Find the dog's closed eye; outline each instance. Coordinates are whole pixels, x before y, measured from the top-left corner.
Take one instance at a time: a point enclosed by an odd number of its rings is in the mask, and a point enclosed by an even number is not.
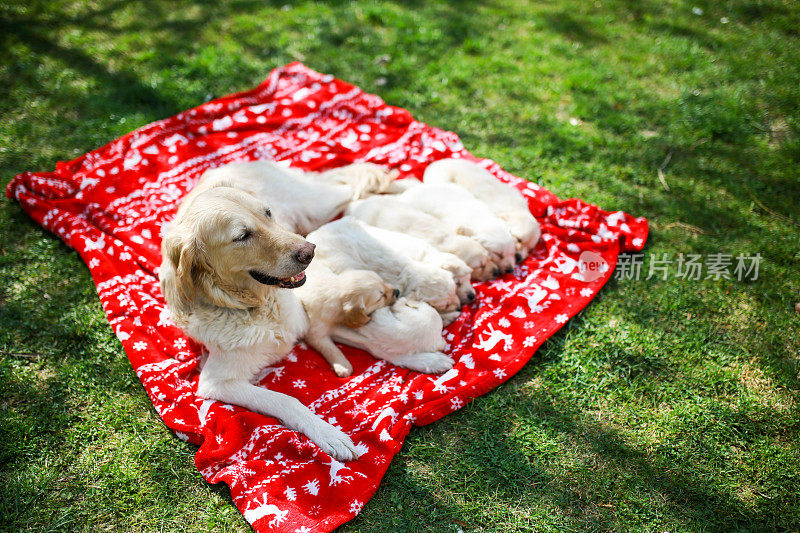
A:
[[[271,219],[272,215],[270,208],[265,208],[264,212],[266,217]]]
[[[248,229],[244,229],[239,235],[232,240],[235,242],[243,242],[247,240],[252,236],[252,232]]]

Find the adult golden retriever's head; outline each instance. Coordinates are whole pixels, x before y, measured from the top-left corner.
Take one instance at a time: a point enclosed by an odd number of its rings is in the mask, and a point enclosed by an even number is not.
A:
[[[162,243],[163,260],[159,271],[162,289],[173,314],[187,314],[194,302],[203,301],[217,306],[242,309],[262,305],[270,287],[293,288],[302,285],[305,280],[304,270],[314,256],[314,245],[300,236],[285,229],[273,221],[268,207],[253,195],[239,189],[221,185],[189,195],[179,210],[175,220],[165,228]]]

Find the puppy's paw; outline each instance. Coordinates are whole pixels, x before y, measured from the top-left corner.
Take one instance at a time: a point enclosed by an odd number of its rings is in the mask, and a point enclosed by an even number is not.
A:
[[[461,312],[459,309],[458,311],[454,311],[450,312],[440,313],[441,319],[442,317],[443,326],[448,326],[456,320],[460,316]]]
[[[423,373],[440,374],[445,372],[453,367],[454,363],[453,359],[446,355],[440,352],[425,352],[421,353],[411,354],[392,359],[391,362],[399,366]]]
[[[353,370],[351,365],[349,363],[346,365],[338,363],[334,363],[332,366],[335,373],[338,377],[349,377],[352,373]]]
[[[332,457],[340,461],[350,461],[359,458],[359,452],[350,437],[340,430],[321,420],[320,419],[313,429],[307,433],[307,436],[325,452]]]

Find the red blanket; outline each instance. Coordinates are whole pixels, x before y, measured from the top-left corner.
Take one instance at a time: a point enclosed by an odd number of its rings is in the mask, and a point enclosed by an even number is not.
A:
[[[353,518],[373,493],[412,425],[429,424],[502,383],[521,368],[543,342],[589,302],[611,276],[619,253],[641,249],[647,236],[647,221],[619,212],[607,212],[576,199],[562,201],[543,188],[507,173],[491,160],[478,160],[466,151],[456,135],[416,122],[407,111],[392,106],[352,85],[294,63],[276,70],[254,90],[227,96],[141,128],[72,161],[58,163],[55,172],[22,173],[13,179],[6,190],[34,219],[78,251],[90,269],[107,316],[158,413],[179,438],[198,444],[195,464],[209,483],[227,482],[235,504],[257,531],[328,531]],[[355,349],[345,349],[355,366],[352,378],[337,378],[320,355],[300,344],[279,365],[265,369],[262,385],[297,397],[321,417],[348,433],[364,453],[358,461],[342,464],[325,455],[305,437],[287,429],[273,418],[195,396],[200,348],[170,322],[157,279],[161,224],[171,219],[179,202],[206,169],[241,160],[271,159],[305,169],[320,170],[366,160],[400,169],[401,177],[420,176],[428,163],[445,157],[462,157],[477,161],[500,180],[522,191],[544,234],[534,253],[513,274],[476,286],[478,297],[444,333],[457,366],[442,376],[425,375],[392,366]]]

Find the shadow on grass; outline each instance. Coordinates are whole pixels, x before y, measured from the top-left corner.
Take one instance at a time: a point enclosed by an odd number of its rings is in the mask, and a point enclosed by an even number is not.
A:
[[[602,207],[622,208],[660,223],[685,222],[713,233],[685,243],[683,253],[759,252],[776,267],[766,269],[773,279],[739,287],[760,313],[772,312],[785,302],[784,286],[774,280],[793,266],[791,236],[785,225],[766,227],[761,216],[748,208],[751,190],[770,210],[794,222],[800,183],[755,145],[759,135],[751,120],[759,115],[758,102],[748,103],[729,123],[717,110],[724,107],[714,96],[669,98],[627,87],[624,80],[619,85],[633,96],[602,102],[587,84],[572,87],[576,105],[593,112],[590,119],[599,133],[592,141],[570,131],[552,117],[534,120],[521,116],[504,117],[501,133],[479,134],[495,145],[540,147],[543,160],[582,170],[588,162],[606,173],[592,178],[616,204]],[[504,400],[499,411],[526,410],[524,423],[549,435],[566,437],[609,474],[592,486],[592,465],[585,465],[580,483],[501,437],[513,433],[510,420],[483,419],[476,408],[474,423],[493,430],[482,439],[464,442],[454,449],[453,461],[464,461],[463,469],[478,473],[479,490],[496,493],[506,508],[514,509],[522,496],[537,499],[562,509],[570,527],[612,529],[622,524],[604,504],[603,484],[623,483],[632,490],[663,497],[663,507],[678,523],[685,522],[693,529],[737,528],[770,529],[781,521],[774,515],[758,516],[713,483],[693,473],[692,453],[660,458],[629,445],[617,432],[593,422],[571,405],[540,393],[522,399],[513,395]],[[231,70],[238,80],[221,80],[209,65],[183,60],[208,22],[257,12],[265,3],[250,0],[225,3],[178,2],[175,6],[149,1],[141,3],[150,15],[127,22],[115,21],[115,12],[131,8],[128,2],[116,2],[100,8],[82,6],[77,14],[39,12],[26,16],[6,15],[0,22],[0,37],[4,44],[24,44],[39,58],[47,58],[96,82],[98,93],[50,87],[40,88],[52,99],[97,116],[143,112],[151,119],[171,115],[196,102],[192,96],[150,85],[136,72],[137,59],[123,63],[132,67],[118,68],[58,35],[77,27],[127,39],[142,33],[154,40],[154,55],[144,61],[153,72],[183,68],[182,74],[211,87],[246,86],[267,74],[248,61],[264,55],[281,64],[290,57],[269,41],[274,32],[266,23],[254,33],[246,29],[232,29],[230,35],[245,51]],[[33,309],[21,301],[0,301],[4,328],[18,332],[13,344],[52,348],[56,360],[47,369],[57,369],[62,363],[83,371],[89,387],[111,387],[135,379],[123,363],[110,372],[89,364],[86,348],[95,342],[92,336],[51,318],[68,312],[76,294],[91,281],[82,276],[63,284],[50,302]],[[398,55],[417,53],[418,59],[388,69],[386,88],[408,89],[413,95],[420,67],[497,30],[486,22],[477,3],[447,2],[425,12],[440,17],[430,26],[439,31],[418,48],[415,35],[396,44]],[[0,390],[14,390],[38,429],[36,445],[28,457],[38,459],[37,449],[52,449],[72,422],[63,399],[67,368],[39,382],[19,383],[0,373]],[[710,344],[717,341],[714,310],[699,292],[691,303],[669,314],[665,302],[643,298],[620,303],[620,316],[669,338],[687,307],[709,313],[702,325],[710,330],[696,337]],[[320,46],[374,56],[373,41],[387,22],[366,13],[367,23],[337,19],[320,23]],[[784,345],[767,343],[763,332],[746,328],[742,337],[718,337],[725,342],[738,342],[787,389],[798,390],[797,367]],[[629,2],[627,7],[638,31],[679,37],[714,51],[723,44],[707,30],[680,22],[651,21],[666,8],[651,2]],[[614,42],[595,21],[579,13],[554,10],[537,18],[546,31],[597,49]],[[639,355],[622,346],[608,357],[614,372],[624,372],[626,380],[671,379],[674,369],[657,358]],[[392,478],[433,503],[445,517],[460,512],[394,466]],[[787,15],[786,7],[744,2],[736,9],[750,24]],[[748,420],[748,413],[721,413],[747,434],[758,435],[771,431],[763,422]],[[34,83],[24,66],[25,53],[11,48],[7,61],[17,84]],[[669,175],[671,192],[661,190],[655,171],[669,153],[673,154]],[[667,129],[652,142],[629,142],[645,126]],[[629,123],[614,118],[623,108],[635,107],[638,119]],[[35,502],[38,494],[20,489],[16,502]],[[5,471],[15,450],[0,451],[0,467]],[[655,230],[651,239],[657,247],[665,243],[665,234]],[[485,443],[490,443],[495,460],[486,460]],[[469,53],[484,54],[479,46],[469,44]],[[707,454],[724,462],[721,449]],[[8,442],[13,446],[27,438],[21,434]],[[27,236],[38,231],[30,223],[24,231]],[[534,360],[527,375],[544,363]],[[414,9],[423,9],[425,2],[413,2]],[[508,65],[490,65],[492,69],[512,68]],[[227,489],[215,487],[219,494],[228,495]],[[761,249],[741,250],[756,243]],[[456,421],[439,423],[450,429]],[[684,431],[693,432],[690,418]],[[564,332],[552,342],[563,342]],[[618,289],[612,282],[605,291]],[[555,348],[553,358],[564,353]]]

